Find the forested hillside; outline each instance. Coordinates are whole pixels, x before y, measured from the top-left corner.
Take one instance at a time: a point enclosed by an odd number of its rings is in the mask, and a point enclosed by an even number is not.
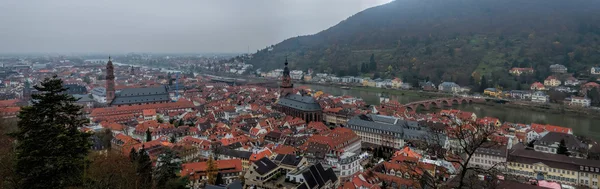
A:
[[[304,70],[312,68],[320,72],[334,73],[340,75],[358,75],[387,78],[400,77],[406,81],[429,78],[434,82],[445,81],[454,81],[462,85],[473,83],[472,74],[478,81],[483,74],[497,85],[513,88],[520,84],[523,86],[532,81],[521,81],[508,75],[507,71],[512,67],[533,67],[537,72],[532,80],[541,80],[549,75],[549,64],[564,64],[569,68],[569,72],[588,73],[590,66],[600,65],[600,1],[592,0],[421,0],[397,0],[388,4],[368,9],[356,14],[328,29],[313,35],[294,37],[273,46],[271,50],[266,48],[257,52],[249,62],[259,68],[268,69],[281,68],[285,56],[288,56],[291,68]]]

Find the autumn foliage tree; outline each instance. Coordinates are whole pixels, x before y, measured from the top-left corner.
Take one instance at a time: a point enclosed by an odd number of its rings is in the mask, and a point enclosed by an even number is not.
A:
[[[218,170],[216,162],[211,155],[206,163],[207,165],[207,183],[212,185],[216,184],[217,178]]]
[[[123,189],[132,188],[139,188],[137,184],[137,177],[134,163],[130,161],[127,157],[117,153],[113,153],[109,152],[104,154],[96,153],[98,154],[92,154],[89,159],[91,162],[88,167],[86,173],[86,182],[85,184],[86,188],[96,188],[100,189],[107,188]]]

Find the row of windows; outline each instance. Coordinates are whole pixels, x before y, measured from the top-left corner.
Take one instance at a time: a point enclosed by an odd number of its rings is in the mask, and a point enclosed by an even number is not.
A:
[[[497,164],[502,162],[499,161],[495,161],[484,159],[474,158],[474,162],[477,163],[492,164],[492,165]]]
[[[585,166],[580,166],[580,170],[585,171],[587,171],[599,173],[600,171],[600,169],[596,167],[597,168]]]
[[[397,133],[393,132],[379,130],[377,129],[367,128],[359,126],[349,125],[349,128],[355,130],[364,131],[373,133],[382,134],[390,135],[398,137],[401,137],[401,133]]]
[[[510,173],[523,175],[531,177],[535,177],[537,176],[534,172],[522,171],[523,170],[508,169],[509,174]],[[570,182],[576,182],[576,179],[563,177],[556,176],[550,175],[546,175],[546,178],[553,180],[559,181]]]
[[[590,174],[582,172],[581,171],[580,176],[586,177],[589,177]],[[592,178],[596,178],[600,175],[596,174],[593,174],[592,172],[591,176]]]
[[[525,168],[538,170],[542,171],[546,171],[551,172],[565,174],[575,175],[575,172],[573,171],[559,169],[543,167],[529,165],[517,163],[509,162],[509,164],[510,166],[521,167]]]
[[[500,160],[505,158],[498,156],[494,156],[483,154],[474,154],[474,157],[480,157],[488,159],[491,159]]]
[[[549,152],[555,153],[556,151],[556,149],[552,148],[542,147],[536,146],[535,149],[538,150]]]

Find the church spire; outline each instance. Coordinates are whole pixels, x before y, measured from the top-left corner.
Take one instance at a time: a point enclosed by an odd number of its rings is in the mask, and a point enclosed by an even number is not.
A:
[[[115,80],[114,71],[114,67],[112,63],[111,57],[109,55],[109,59],[106,66],[106,95],[107,103],[110,104],[115,97],[115,85],[114,78]]]
[[[288,66],[287,55],[285,61],[284,65],[285,65],[283,72],[282,78],[282,82],[280,88],[280,95],[282,96],[286,96],[289,94],[293,93],[293,85],[291,79],[290,72]]]

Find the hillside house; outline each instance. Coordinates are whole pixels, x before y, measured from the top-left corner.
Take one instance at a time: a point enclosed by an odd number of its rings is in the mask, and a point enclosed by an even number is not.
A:
[[[534,72],[533,68],[519,68],[515,67],[510,70],[509,71],[510,74],[514,75],[519,76],[523,74],[532,74]]]
[[[544,85],[550,87],[556,87],[562,84],[561,83],[561,82],[557,77],[553,76],[548,76],[544,81]]]
[[[595,82],[589,82],[581,86],[581,90],[580,92],[584,94],[587,94],[588,91],[594,89],[594,88],[599,89],[600,89],[600,84],[599,84]]]
[[[496,97],[500,96],[502,92],[499,90],[495,88],[488,88],[484,90],[484,95],[486,95]]]
[[[600,75],[600,67],[593,67],[590,69],[590,73],[593,75]]]
[[[546,90],[545,86],[541,83],[540,82],[536,82],[532,84],[530,88],[530,89],[535,91],[538,90]]]
[[[532,102],[543,103],[545,103],[549,101],[549,96],[544,93],[545,92],[539,91],[537,91],[532,95],[531,100]]]
[[[571,98],[571,102],[570,100],[569,105],[573,106],[584,107],[589,107],[591,103],[591,100],[589,98],[585,97],[580,97],[574,96],[572,97]]]
[[[567,69],[564,65],[558,64],[553,64],[555,65],[551,65],[550,68],[551,72],[556,73],[567,73]]]
[[[394,78],[391,82],[392,82],[392,88],[399,89],[397,88],[401,88],[403,83],[402,80],[398,78]]]
[[[572,77],[567,78],[564,83],[567,86],[576,86],[580,84],[581,82],[575,78],[571,76]]]
[[[457,84],[453,82],[443,82],[438,86],[438,90],[441,91],[451,93],[458,93],[460,90],[460,86]]]

